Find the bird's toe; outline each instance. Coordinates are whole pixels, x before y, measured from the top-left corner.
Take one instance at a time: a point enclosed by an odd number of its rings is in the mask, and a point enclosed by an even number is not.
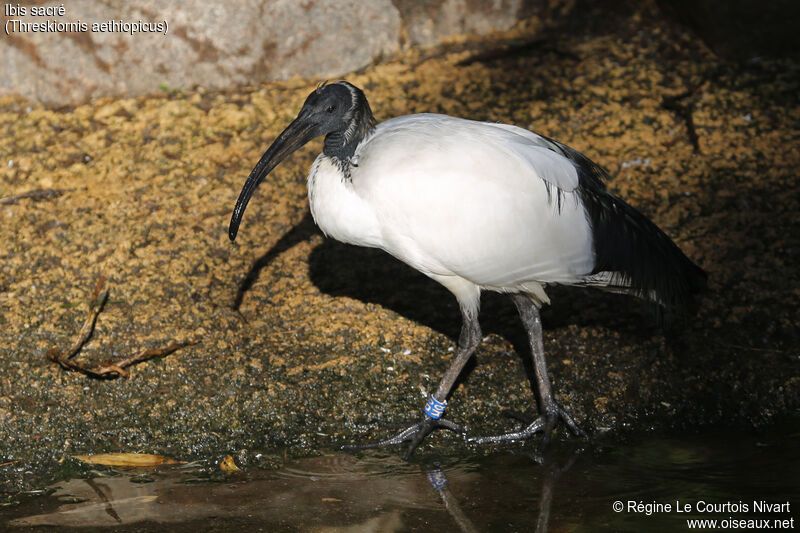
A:
[[[402,444],[409,441],[409,446],[404,456],[404,460],[408,460],[416,449],[429,434],[437,429],[445,429],[459,433],[466,433],[464,427],[449,420],[441,418],[437,419],[432,419],[426,416],[422,420],[408,426],[389,438],[377,442],[362,444],[351,444],[342,446],[342,449],[347,450],[371,449]]]
[[[485,444],[527,439],[538,433],[543,433],[543,445],[549,443],[552,431],[560,419],[571,432],[578,437],[585,438],[585,434],[570,415],[556,402],[552,403],[544,408],[544,413],[534,420],[518,411],[504,410],[502,414],[521,421],[528,425],[520,430],[499,435],[472,437],[467,439],[468,443]]]

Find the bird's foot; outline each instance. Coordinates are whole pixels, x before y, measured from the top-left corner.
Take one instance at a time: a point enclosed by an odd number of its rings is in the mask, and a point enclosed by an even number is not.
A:
[[[484,444],[527,439],[535,434],[540,432],[544,433],[543,444],[547,444],[550,439],[553,427],[560,420],[564,422],[569,430],[575,435],[582,438],[587,436],[575,422],[569,414],[557,403],[553,401],[538,418],[532,421],[530,418],[516,411],[503,411],[506,415],[520,420],[529,425],[519,431],[499,435],[467,438],[467,442],[478,444]]]
[[[465,433],[465,429],[461,426],[448,420],[440,418],[436,419],[429,418],[426,414],[420,422],[414,423],[399,432],[393,436],[375,443],[348,445],[343,446],[342,449],[349,450],[369,449],[395,445],[410,441],[410,444],[403,458],[407,461],[426,436],[435,430],[441,428],[450,430],[459,433]]]

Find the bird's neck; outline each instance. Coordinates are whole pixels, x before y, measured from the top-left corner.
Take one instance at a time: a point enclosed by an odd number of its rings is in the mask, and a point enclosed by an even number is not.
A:
[[[347,126],[340,130],[328,133],[324,140],[323,153],[327,156],[336,158],[342,162],[347,162],[351,160],[359,143],[368,135],[375,126],[376,122],[369,105],[362,92],[353,92],[353,105],[346,117]]]
[[[346,138],[344,130],[330,133],[325,137],[324,142],[323,152],[326,156],[338,159],[339,161],[346,162],[351,159],[359,142],[363,139],[364,135],[354,135],[349,139]]]

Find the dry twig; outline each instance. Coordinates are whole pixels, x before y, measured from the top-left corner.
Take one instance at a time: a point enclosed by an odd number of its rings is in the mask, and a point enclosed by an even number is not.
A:
[[[102,290],[105,282],[105,277],[101,275],[97,281],[89,303],[89,311],[83,326],[75,340],[69,348],[63,351],[59,351],[54,348],[47,352],[47,357],[61,365],[64,369],[71,370],[82,371],[83,367],[71,359],[89,339],[92,335],[97,318],[108,297],[108,290]]]
[[[128,379],[129,375],[125,368],[155,357],[167,355],[183,347],[199,343],[199,340],[174,343],[163,349],[149,349],[117,362],[102,364],[92,368],[72,359],[88,341],[92,335],[97,318],[107,300],[109,292],[103,289],[105,282],[105,277],[101,275],[98,279],[91,297],[88,314],[83,326],[70,347],[63,351],[53,348],[47,352],[47,357],[67,370],[76,371],[93,378],[102,379],[114,379],[122,376]]]
[[[155,357],[168,355],[177,350],[183,347],[191,345],[198,344],[198,340],[174,343],[167,347],[162,349],[153,349],[145,350],[135,355],[118,362],[101,365],[93,369],[93,377],[108,379],[113,379],[120,376],[129,377],[129,373],[123,369]]]

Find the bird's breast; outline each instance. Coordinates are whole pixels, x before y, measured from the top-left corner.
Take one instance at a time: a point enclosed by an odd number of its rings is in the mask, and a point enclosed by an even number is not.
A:
[[[324,154],[320,154],[315,161],[308,176],[308,191],[310,210],[316,223],[326,235],[342,242],[361,246],[376,247],[380,245],[380,229],[372,207],[359,196],[354,188],[351,177],[346,175],[340,164]]]

